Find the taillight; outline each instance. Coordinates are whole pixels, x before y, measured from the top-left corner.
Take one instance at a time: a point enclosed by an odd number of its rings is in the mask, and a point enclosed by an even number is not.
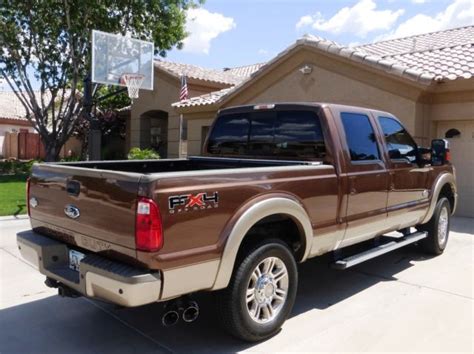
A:
[[[445,160],[448,162],[452,161],[451,160],[451,153],[449,149],[446,150]]]
[[[136,212],[136,220],[135,235],[136,247],[138,250],[150,252],[156,251],[162,248],[163,244],[162,224],[160,212],[157,204],[151,199],[143,197],[139,197]]]
[[[30,177],[28,177],[26,183],[26,201],[28,216],[31,216],[30,209]]]

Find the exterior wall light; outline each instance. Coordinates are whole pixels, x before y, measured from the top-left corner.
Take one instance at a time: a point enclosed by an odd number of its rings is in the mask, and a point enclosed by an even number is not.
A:
[[[304,65],[304,66],[299,69],[299,70],[303,75],[307,75],[311,73],[313,69],[312,68],[312,67],[308,65]]]

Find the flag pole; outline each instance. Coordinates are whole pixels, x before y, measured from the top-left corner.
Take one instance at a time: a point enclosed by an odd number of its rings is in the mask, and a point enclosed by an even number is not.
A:
[[[179,152],[178,157],[181,158],[182,158],[182,138],[183,120],[183,114],[180,114],[179,119],[179,142],[178,146]]]
[[[180,101],[182,101],[188,99],[189,95],[187,84],[186,76],[186,72],[183,72],[181,76],[181,86],[179,96]],[[182,148],[183,120],[183,114],[180,114],[179,119],[179,136],[178,147],[179,151],[178,154],[179,158],[182,158]]]

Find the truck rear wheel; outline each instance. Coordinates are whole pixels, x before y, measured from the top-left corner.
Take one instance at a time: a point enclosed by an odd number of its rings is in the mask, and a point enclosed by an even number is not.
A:
[[[253,248],[236,267],[228,287],[217,294],[219,317],[225,329],[231,334],[237,338],[252,342],[262,340],[276,334],[280,328],[290,314],[295,300],[297,288],[297,268],[295,260],[287,245],[279,240],[270,240]]]
[[[420,245],[424,252],[436,255],[442,254],[447,245],[449,235],[450,219],[451,210],[450,209],[450,205],[448,199],[443,197],[438,200],[432,217],[429,222],[418,227],[419,230],[428,232],[427,238],[421,241]]]

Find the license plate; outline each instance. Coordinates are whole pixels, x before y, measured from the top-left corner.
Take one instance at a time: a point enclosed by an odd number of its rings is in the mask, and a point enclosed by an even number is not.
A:
[[[81,260],[85,257],[85,254],[82,253],[75,250],[69,250],[69,268],[75,271],[79,271],[79,268]]]

